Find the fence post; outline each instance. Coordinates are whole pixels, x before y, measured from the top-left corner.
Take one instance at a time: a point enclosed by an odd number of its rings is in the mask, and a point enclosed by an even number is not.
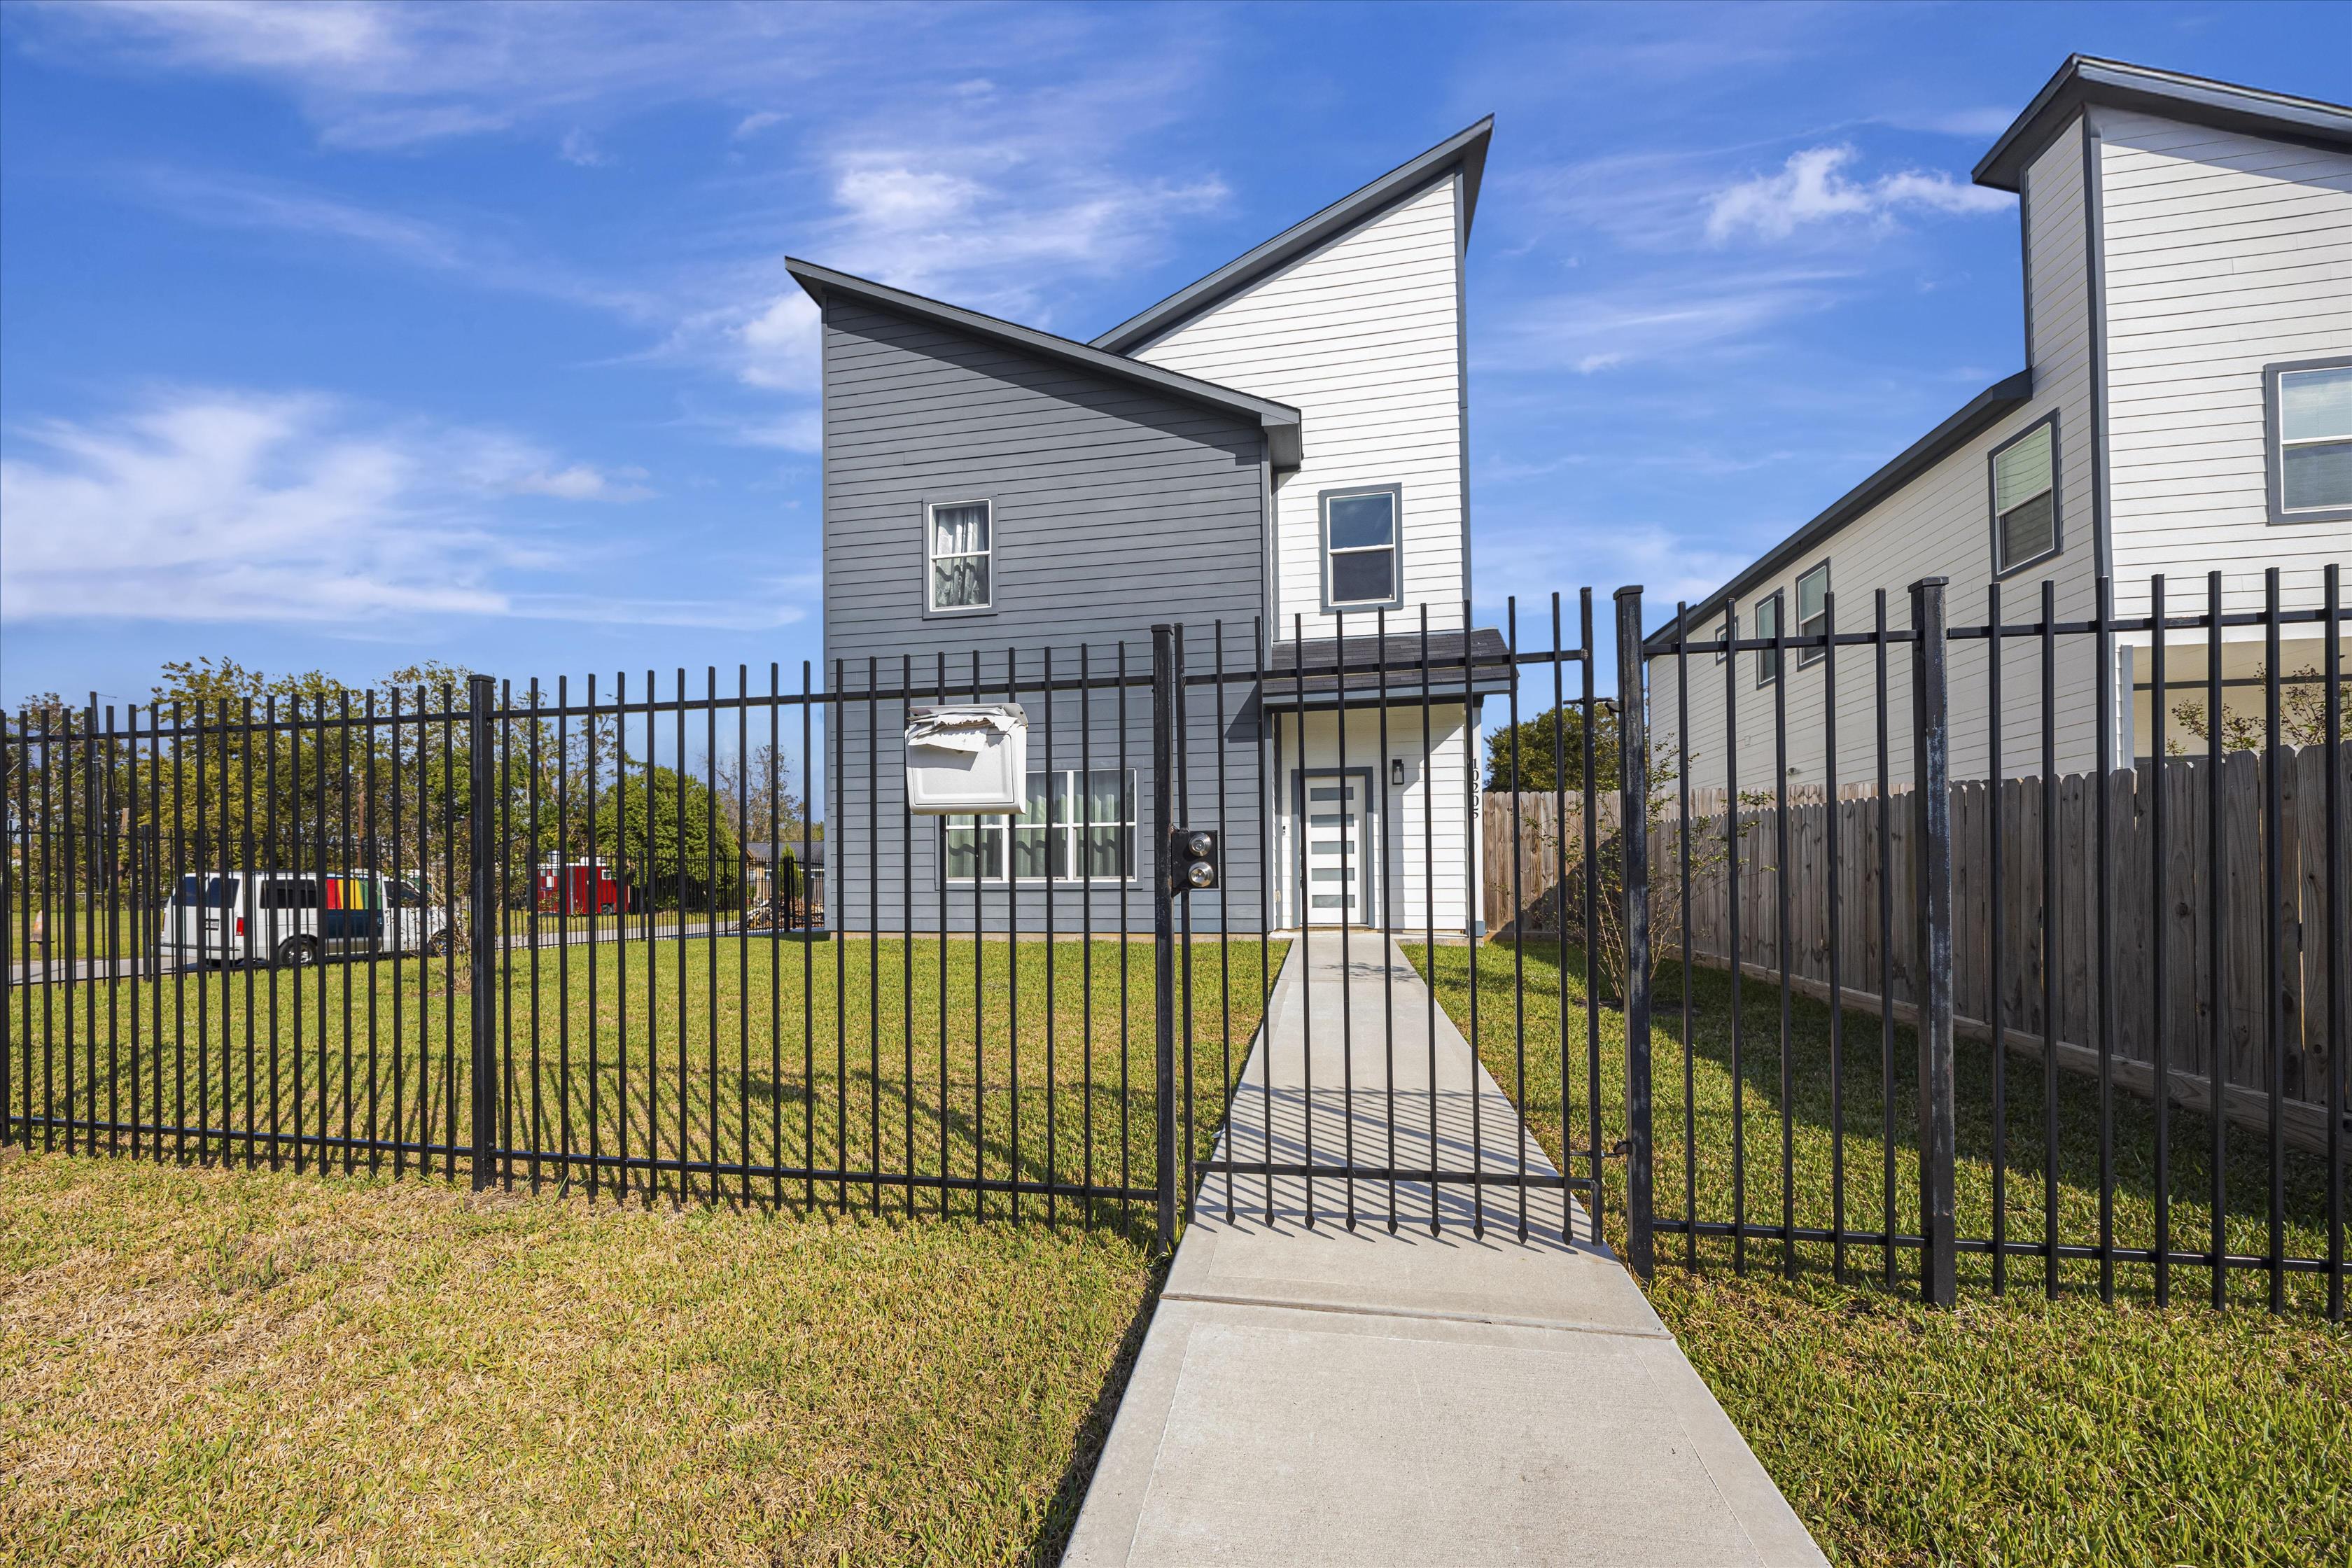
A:
[[[1621,826],[1624,937],[1627,948],[1623,1023],[1626,1053],[1627,1199],[1628,1262],[1638,1277],[1648,1279],[1654,1270],[1653,1114],[1647,746],[1641,585],[1617,590],[1617,669],[1620,721]]]
[[[16,965],[20,958],[15,950],[17,897],[15,870],[20,852],[18,812],[8,792],[8,782],[18,777],[29,756],[14,771],[7,764],[8,743],[20,731],[5,713],[0,713],[0,821],[6,843],[0,845],[0,1149],[14,1142],[12,1066],[17,1040],[12,1027],[18,985]],[[27,984],[32,979],[32,952],[23,953]]]
[[[1912,585],[1914,752],[1913,888],[1917,903],[1915,988],[1918,1052],[1918,1131],[1922,1238],[1921,1295],[1932,1306],[1956,1305],[1954,1005],[1952,906],[1952,842],[1949,790],[1946,578],[1927,576]]]
[[[493,990],[495,970],[492,816],[494,811],[492,720],[494,684],[490,676],[474,675],[468,679],[468,814],[470,866],[467,904],[470,969],[471,1157],[473,1191],[486,1191],[493,1183],[497,1116],[497,1013]]]
[[[1174,959],[1171,837],[1174,827],[1172,784],[1174,763],[1171,731],[1178,700],[1174,628],[1164,623],[1152,626],[1153,839],[1155,1035],[1155,1138],[1157,1184],[1157,1244],[1162,1257],[1173,1251],[1178,1201],[1176,1079],[1174,1045]]]

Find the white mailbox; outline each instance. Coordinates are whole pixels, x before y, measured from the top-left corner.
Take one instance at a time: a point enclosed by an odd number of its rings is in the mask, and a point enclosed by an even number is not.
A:
[[[916,706],[909,710],[904,741],[908,808],[917,815],[989,815],[1019,813],[1025,805],[1027,720],[1024,709],[1014,704],[970,704],[951,706]]]

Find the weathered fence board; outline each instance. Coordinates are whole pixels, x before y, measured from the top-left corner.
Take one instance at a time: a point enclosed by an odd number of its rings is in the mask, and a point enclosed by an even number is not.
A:
[[[2175,1099],[2202,1105],[2214,1066],[2210,1026],[2215,991],[2209,823],[2211,762],[2201,756],[2117,770],[2107,779],[2107,885],[2098,883],[2099,780],[2094,775],[1966,782],[1953,786],[1956,1008],[1965,1031],[1986,1038],[1997,1020],[2011,1046],[2038,1054],[2050,1031],[2043,1016],[2043,964],[2056,963],[2059,1058],[2071,1069],[2095,1070],[2102,1045],[2111,1047],[2118,1083],[2146,1090],[2152,1083],[2158,987]],[[1817,788],[1789,791],[1787,968],[1802,990],[1826,994],[1831,953],[1831,833],[1837,834],[1839,978],[1853,1005],[1874,1008],[1888,956],[1896,1013],[1906,1016],[1915,994],[1907,791],[1884,801],[1857,785],[1832,803]],[[2276,1004],[2290,1135],[2302,1143],[2325,1137],[2328,1033],[2325,749],[2284,748],[2279,772]],[[2269,1082],[2270,912],[2263,755],[2235,752],[2221,763],[2221,999],[2222,1077],[2233,1119],[2265,1118]],[[1573,798],[1562,816],[1550,795],[1520,795],[1515,844],[1511,796],[1496,793],[1485,802],[1487,931],[1501,935],[1553,931],[1562,829],[1570,877],[1581,859],[1581,820]],[[1774,795],[1747,793],[1737,815],[1741,964],[1751,974],[1777,978],[1783,961]],[[1690,889],[1694,957],[1717,965],[1729,962],[1730,879],[1719,848]],[[1727,801],[1718,790],[1692,792],[1694,845],[1720,846]],[[1653,829],[1653,876],[1666,881],[1679,876],[1679,830],[1671,814]],[[2043,812],[2056,813],[2055,909],[2045,907]],[[1657,952],[1669,954],[1680,940],[1680,913],[1653,922]],[[2108,1028],[2100,1027],[2099,954],[2103,934],[2108,951]],[[1892,894],[1891,955],[1881,952],[1880,883]],[[2156,789],[2166,790],[2162,846],[2153,838]],[[1605,839],[1618,820],[1610,796],[1599,829]],[[2345,794],[2352,798],[2352,750],[2345,751]],[[1996,906],[1992,873],[1997,836],[2001,874]],[[1517,908],[1509,872],[1514,854],[1520,868]]]

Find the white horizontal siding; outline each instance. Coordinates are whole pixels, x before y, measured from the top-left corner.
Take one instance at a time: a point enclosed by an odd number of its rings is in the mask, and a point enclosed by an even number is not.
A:
[[[1136,352],[1145,361],[1298,406],[1305,416],[1305,461],[1278,483],[1272,613],[1280,637],[1332,636],[1332,621],[1320,611],[1319,494],[1332,489],[1398,483],[1403,491],[1402,620],[1412,625],[1426,603],[1433,628],[1458,628],[1469,584],[1463,489],[1457,175],[1449,175]]]
[[[1464,714],[1460,701],[1431,704],[1429,753],[1423,752],[1423,710],[1418,704],[1387,709],[1386,747],[1382,745],[1381,709],[1348,710],[1344,753],[1348,767],[1374,769],[1374,802],[1381,816],[1371,882],[1373,923],[1381,923],[1382,899],[1388,900],[1385,921],[1403,936],[1433,926],[1440,934],[1464,932],[1478,904],[1477,795],[1465,785],[1480,778],[1484,761],[1482,728],[1472,723],[1465,756]],[[1279,777],[1271,782],[1276,795],[1271,858],[1277,897],[1276,924],[1297,923],[1297,847],[1292,778],[1301,764],[1299,715],[1276,711]],[[1305,715],[1305,767],[1338,768],[1343,758],[1338,713],[1324,710]],[[1390,781],[1392,763],[1403,763],[1406,782],[1401,787]]]
[[[2166,574],[2171,604],[2185,613],[2202,607],[2208,572],[2220,569],[2230,610],[2259,608],[2266,567],[2281,568],[2283,595],[2292,605],[2315,603],[2325,565],[2352,566],[2352,525],[2338,522],[2272,526],[2267,521],[2263,366],[2273,363],[2352,353],[2352,156],[2123,111],[2101,110],[2112,497],[2112,560],[2120,612],[2144,614],[2150,574]]]

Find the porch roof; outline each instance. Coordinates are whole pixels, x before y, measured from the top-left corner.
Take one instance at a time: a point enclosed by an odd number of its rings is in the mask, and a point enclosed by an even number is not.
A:
[[[1333,638],[1277,642],[1270,647],[1261,700],[1272,711],[1286,707],[1332,708],[1340,705],[1342,675],[1346,706],[1379,706],[1382,698],[1381,666],[1385,655],[1387,702],[1420,702],[1423,693],[1423,642],[1417,631],[1387,635]],[[1432,632],[1427,637],[1427,689],[1432,701],[1462,700],[1465,688],[1472,696],[1504,695],[1511,691],[1517,672],[1507,643],[1494,627]]]

